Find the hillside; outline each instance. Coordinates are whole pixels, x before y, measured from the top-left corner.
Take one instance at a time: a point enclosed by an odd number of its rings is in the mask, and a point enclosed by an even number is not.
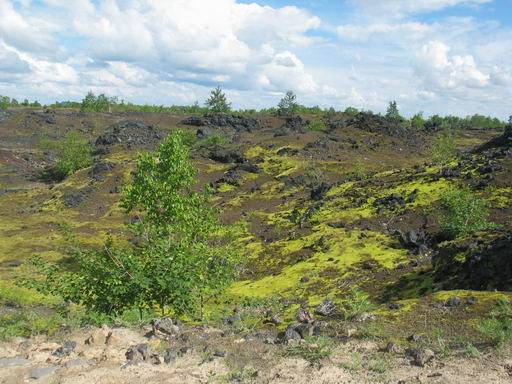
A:
[[[0,383],[13,383],[34,366],[45,366],[45,356],[59,345],[45,344],[48,336],[52,341],[76,340],[79,359],[88,359],[87,366],[67,367],[42,378],[49,382],[89,382],[79,376],[89,371],[97,382],[137,382],[141,378],[152,378],[153,382],[307,382],[435,382],[504,382],[512,376],[511,364],[477,327],[494,310],[499,299],[510,300],[512,284],[511,234],[512,192],[512,132],[476,129],[452,132],[460,157],[444,165],[434,162],[431,149],[442,132],[403,131],[376,115],[362,113],[352,117],[340,113],[324,118],[325,130],[313,131],[314,114],[284,118],[267,115],[214,115],[204,116],[145,113],[82,113],[71,110],[42,110],[26,108],[6,111],[0,117],[0,319],[6,341],[0,359]],[[171,347],[189,346],[195,351],[178,358],[172,369],[164,364],[118,371],[129,345],[145,342],[139,331],[115,328],[111,352],[81,345],[92,332],[99,341],[107,328],[84,330],[66,323],[59,312],[63,306],[56,297],[46,297],[16,283],[25,278],[36,278],[27,264],[31,255],[66,264],[65,239],[69,234],[86,247],[99,247],[109,233],[122,241],[130,239],[124,225],[137,219],[125,213],[118,204],[123,187],[130,182],[138,153],[155,150],[169,131],[177,128],[190,132],[193,160],[199,170],[199,186],[213,185],[215,205],[222,209],[222,218],[226,223],[243,222],[248,232],[242,243],[246,258],[239,280],[208,304],[204,324],[184,321],[179,337],[169,337]],[[441,230],[439,221],[440,199],[455,187],[467,186],[475,195],[489,202],[492,228],[452,239]],[[304,332],[335,340],[337,349],[321,368],[282,355],[288,348],[282,334],[295,319],[300,307],[317,313]],[[52,151],[40,149],[42,139],[63,140],[68,131],[77,131],[94,145],[94,164],[59,182],[44,170],[56,160]],[[26,355],[30,362],[3,368],[2,358]],[[432,352],[436,357],[410,368],[409,363],[423,360],[407,349]],[[26,348],[11,338],[46,332]],[[350,301],[363,307],[348,321],[342,314]],[[164,351],[161,340],[153,338],[151,348]],[[67,357],[52,360],[50,366],[64,366]],[[481,351],[468,361],[468,345]],[[272,368],[272,362],[279,357],[280,368]],[[16,321],[30,323],[20,328]],[[234,314],[241,319],[228,321]]]

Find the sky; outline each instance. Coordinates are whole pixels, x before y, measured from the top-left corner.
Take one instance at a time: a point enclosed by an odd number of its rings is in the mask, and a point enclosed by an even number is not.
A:
[[[512,112],[512,0],[212,0],[0,0],[0,94],[47,103],[68,100],[80,101],[89,90],[137,103],[168,105],[202,104],[215,86],[222,86],[234,108],[259,108],[275,106],[287,90],[293,90],[301,104],[344,109],[349,106],[379,112],[385,111],[389,101],[396,100],[402,114],[409,116],[419,111],[429,115],[435,114],[464,116],[476,113],[507,119]]]

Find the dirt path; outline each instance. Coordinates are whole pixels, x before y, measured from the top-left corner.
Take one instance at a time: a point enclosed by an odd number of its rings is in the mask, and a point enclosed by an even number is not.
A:
[[[508,351],[483,355],[472,359],[460,357],[442,359],[436,358],[424,367],[415,366],[399,351],[392,353],[381,353],[377,343],[351,340],[338,346],[330,357],[315,366],[303,359],[284,357],[284,347],[280,345],[270,345],[261,340],[241,339],[234,336],[222,337],[218,330],[205,328],[195,331],[185,338],[167,343],[155,338],[149,339],[138,332],[123,328],[113,329],[80,330],[61,340],[50,341],[42,337],[29,340],[20,340],[0,345],[0,384],[13,384],[31,382],[49,384],[134,383],[226,383],[235,382],[254,383],[303,384],[416,383],[512,383],[512,360]],[[150,361],[127,361],[126,352],[133,345],[147,344],[152,356]],[[164,360],[169,344],[183,350],[169,365]],[[159,355],[157,365],[154,355]]]

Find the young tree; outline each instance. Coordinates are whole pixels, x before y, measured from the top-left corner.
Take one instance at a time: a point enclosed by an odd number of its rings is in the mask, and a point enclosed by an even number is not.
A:
[[[298,106],[298,105],[296,101],[296,95],[291,90],[286,92],[285,96],[281,99],[278,105],[278,114],[281,116],[290,116],[297,112]]]
[[[211,92],[211,97],[206,100],[205,105],[211,112],[218,113],[226,113],[230,112],[231,108],[231,103],[227,101],[226,95],[222,90],[220,86],[218,86],[213,90]]]
[[[358,114],[359,113],[358,109],[350,106],[345,109],[344,114],[349,116],[352,117]]]
[[[11,102],[10,98],[6,96],[1,96],[0,94],[0,110],[4,110],[8,108],[9,107]]]
[[[446,192],[441,199],[441,209],[439,215],[439,222],[443,232],[453,238],[468,235],[478,231],[494,228],[495,224],[487,220],[489,215],[489,203],[485,199],[477,197],[468,187],[462,188],[454,188]]]
[[[412,117],[410,123],[412,128],[419,131],[419,130],[423,130],[425,126],[425,121],[423,117],[423,112],[419,112]]]
[[[392,101],[388,103],[390,104],[389,105],[386,113],[386,117],[389,119],[396,120],[401,120],[402,118],[402,116],[400,115],[396,101]]]
[[[68,299],[82,304],[88,308],[109,314],[121,312],[134,306],[141,310],[158,307],[162,313],[169,309],[175,314],[201,314],[205,301],[227,286],[236,276],[240,259],[240,251],[234,240],[238,228],[221,224],[216,210],[210,206],[210,191],[199,192],[194,189],[197,171],[190,160],[188,147],[183,144],[182,132],[175,132],[168,136],[157,152],[141,154],[133,182],[125,191],[122,204],[126,211],[140,215],[141,220],[131,227],[138,241],[134,247],[120,247],[109,240],[100,251],[78,251],[75,256],[77,267],[75,272],[64,272],[54,269],[48,271],[45,287],[49,287],[49,291]]]

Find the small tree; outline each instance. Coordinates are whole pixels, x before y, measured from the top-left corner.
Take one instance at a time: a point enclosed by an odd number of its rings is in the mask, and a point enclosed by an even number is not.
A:
[[[389,104],[386,114],[386,116],[388,119],[397,120],[402,120],[402,116],[400,115],[396,101],[390,101]]]
[[[108,98],[105,94],[101,94],[97,96],[91,91],[89,91],[82,101],[80,109],[83,112],[109,112],[112,105],[117,104],[117,98]]]
[[[454,238],[471,234],[475,232],[493,228],[495,224],[487,220],[489,213],[489,203],[485,200],[474,195],[471,190],[466,188],[455,188],[446,192],[441,199],[441,208],[438,219],[442,230],[450,237]]]
[[[419,112],[412,117],[410,123],[412,128],[419,131],[424,129],[425,125],[425,121],[423,117],[423,112]]]
[[[435,141],[430,150],[430,155],[433,161],[438,164],[443,165],[449,162],[456,157],[457,154],[455,146],[455,140],[450,130],[444,130],[436,137]]]
[[[226,113],[230,112],[231,108],[231,103],[227,101],[227,98],[225,94],[222,90],[220,86],[218,86],[213,90],[211,92],[211,97],[206,100],[205,105],[211,112],[218,113]]]
[[[278,105],[278,114],[281,116],[290,116],[297,112],[298,106],[297,102],[296,101],[297,98],[295,94],[291,90],[286,92],[285,96],[281,99]]]
[[[352,117],[358,114],[359,113],[358,109],[349,106],[345,109],[344,114],[350,117]]]
[[[83,305],[90,309],[109,314],[116,314],[135,306],[141,311],[158,306],[163,314],[168,309],[177,314],[202,312],[204,303],[232,281],[237,274],[240,252],[234,241],[238,228],[221,224],[216,210],[210,206],[210,191],[198,192],[193,190],[197,172],[189,157],[189,149],[183,144],[181,132],[175,132],[168,136],[156,154],[150,153],[141,154],[133,182],[125,191],[122,203],[127,212],[138,213],[142,219],[131,227],[138,241],[135,247],[121,247],[108,240],[100,251],[79,250],[73,254],[76,265],[76,272],[65,272],[53,266],[45,265],[46,279],[41,288]]]
[[[5,110],[9,107],[11,102],[9,97],[0,95],[0,110]]]

